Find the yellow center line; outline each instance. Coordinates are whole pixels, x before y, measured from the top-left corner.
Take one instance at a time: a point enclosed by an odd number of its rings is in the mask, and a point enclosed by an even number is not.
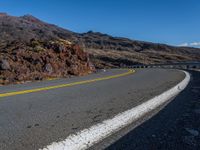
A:
[[[62,84],[53,86],[49,86],[40,88],[25,90],[12,92],[4,93],[0,94],[0,97],[5,97],[17,95],[31,93],[36,92],[49,90],[54,89],[60,88],[73,86],[78,85],[89,83],[105,80],[107,80],[117,78],[124,76],[130,75],[131,74],[135,72],[135,70],[130,70],[132,69],[128,70],[129,71],[121,74],[119,74],[110,76],[99,78],[88,80],[80,81],[66,84]]]

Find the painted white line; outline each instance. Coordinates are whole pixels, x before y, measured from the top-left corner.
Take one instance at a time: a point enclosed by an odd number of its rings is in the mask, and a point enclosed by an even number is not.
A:
[[[188,84],[190,80],[190,74],[184,71],[185,75],[186,75],[185,79],[178,84],[172,88],[157,96],[142,104],[124,112],[119,114],[113,118],[103,121],[103,122],[93,126],[88,129],[85,129],[81,131],[67,137],[64,141],[56,142],[53,143],[45,148],[42,149],[45,150],[84,150],[99,142],[103,139],[116,132],[128,125],[129,125],[147,113],[161,105],[181,92]]]

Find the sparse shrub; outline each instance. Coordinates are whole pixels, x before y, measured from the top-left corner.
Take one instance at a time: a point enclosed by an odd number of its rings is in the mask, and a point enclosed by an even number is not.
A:
[[[32,49],[36,52],[40,52],[45,50],[42,46],[38,45],[36,46]]]
[[[30,43],[32,47],[36,47],[36,46],[40,45],[39,41],[32,39],[30,42]]]
[[[29,50],[32,50],[36,52],[44,51],[45,50],[44,46],[44,42],[41,42],[37,40],[33,39],[30,41],[30,45],[28,46],[30,46]]]

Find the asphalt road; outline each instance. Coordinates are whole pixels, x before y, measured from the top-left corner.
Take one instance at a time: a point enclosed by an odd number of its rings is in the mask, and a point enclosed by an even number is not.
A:
[[[126,73],[128,70],[119,70],[109,70],[105,72],[101,72],[82,77],[75,77],[67,79],[61,79],[31,83],[27,83],[22,85],[12,85],[0,87],[0,150],[29,150],[42,148],[55,141],[59,141],[64,139],[69,135],[81,130],[89,127],[112,117],[119,113],[134,107],[165,91],[181,81],[185,77],[184,73],[176,70],[152,69],[136,70],[135,73],[108,79],[107,77]],[[57,88],[36,91],[34,92],[29,92],[25,94],[17,94],[18,91],[24,91],[47,87],[55,87],[58,86]],[[82,81],[92,80],[98,78],[107,78],[106,80],[96,81],[88,83],[73,85],[74,82],[82,83]],[[5,94],[6,93],[14,92],[17,93],[11,96]],[[59,87],[62,84],[72,84],[72,86],[67,86]]]
[[[115,141],[111,145],[106,148],[106,150],[150,150],[200,150],[200,118],[199,120],[200,113],[200,72],[196,71],[189,71],[192,78],[189,84],[183,92],[181,93],[166,106],[158,113],[136,128],[132,129],[133,130],[128,129],[126,134],[124,134],[125,131],[120,132],[122,138],[118,137],[118,140],[114,140],[112,136],[109,140]]]

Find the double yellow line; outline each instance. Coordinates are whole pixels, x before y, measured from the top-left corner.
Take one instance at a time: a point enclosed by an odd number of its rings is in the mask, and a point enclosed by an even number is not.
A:
[[[110,76],[99,78],[88,80],[87,80],[76,82],[66,84],[62,84],[53,86],[49,86],[40,88],[25,90],[12,92],[4,93],[0,94],[0,97],[6,97],[11,96],[24,94],[37,92],[42,91],[50,90],[59,88],[68,87],[74,86],[77,85],[85,84],[99,81],[112,79],[117,78],[124,76],[130,75],[131,74],[135,72],[135,70],[127,70],[129,71],[121,74],[119,74]]]

